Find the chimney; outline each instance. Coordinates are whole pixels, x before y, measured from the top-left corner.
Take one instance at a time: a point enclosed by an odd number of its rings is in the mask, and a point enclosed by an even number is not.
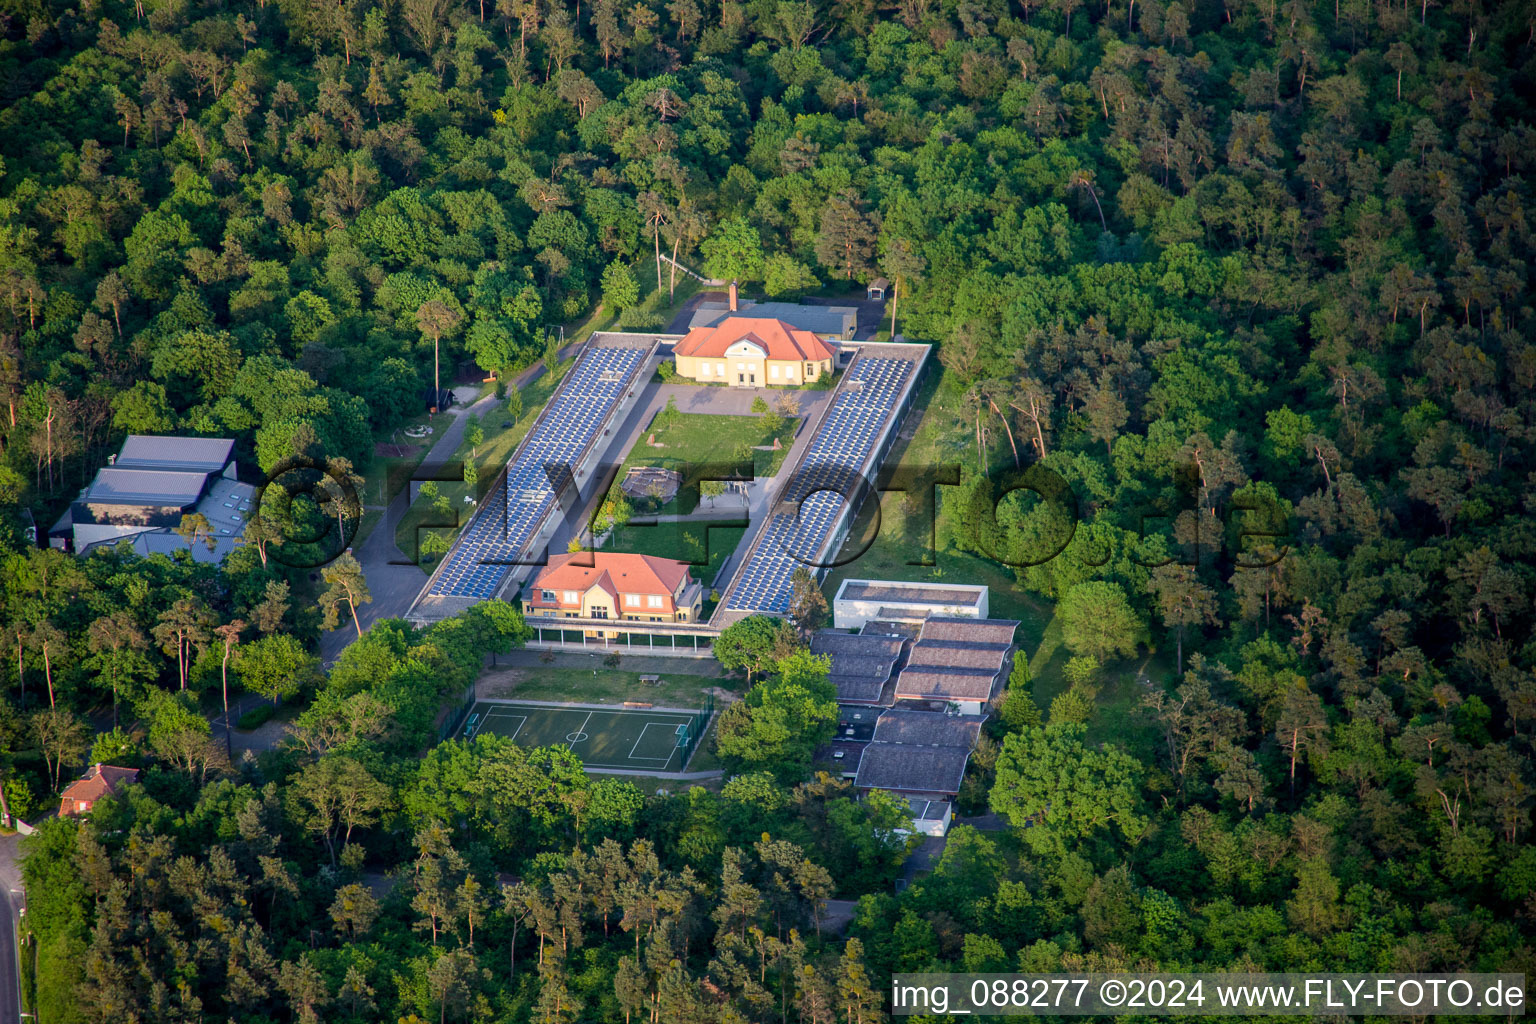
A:
[[[729,310],[732,314],[738,311],[738,288],[737,283],[734,279],[729,286]]]

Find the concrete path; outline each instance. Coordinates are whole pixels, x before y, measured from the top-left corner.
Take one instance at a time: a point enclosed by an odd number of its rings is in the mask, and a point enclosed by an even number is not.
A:
[[[270,719],[254,730],[242,731],[236,724],[243,713],[270,701],[256,693],[244,693],[231,702],[230,711],[232,760],[237,767],[246,751],[257,754],[274,749],[286,735],[287,720]],[[224,741],[224,723],[222,707],[209,717],[212,739],[221,745]]]
[[[552,661],[546,664],[543,660],[544,651],[520,650],[495,656],[491,670],[518,668],[536,669],[543,668],[562,668],[593,669],[602,667],[602,659],[612,652],[609,648],[588,653],[554,652]],[[722,669],[711,659],[697,662],[666,656],[654,656],[622,652],[621,671],[643,674],[699,675],[714,678],[722,677]]]
[[[823,901],[820,921],[822,933],[844,934],[856,916],[858,900],[828,899]]]
[[[659,779],[685,781],[697,781],[723,777],[724,771],[718,770],[699,772],[661,772],[639,771],[628,769],[614,769],[585,766],[583,770],[590,774],[598,774],[632,776]]]

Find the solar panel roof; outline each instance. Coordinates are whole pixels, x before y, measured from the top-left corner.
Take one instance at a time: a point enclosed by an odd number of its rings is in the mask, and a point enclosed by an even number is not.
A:
[[[509,568],[536,555],[527,548],[561,493],[575,484],[571,472],[597,437],[649,355],[649,347],[603,345],[594,339],[563,380],[507,467],[504,483],[489,492],[433,579],[428,595],[487,599],[494,595]]]
[[[806,497],[797,502],[782,502],[772,514],[726,600],[726,610],[786,614],[790,604],[790,578],[796,566],[814,563],[847,512],[849,503],[841,492],[817,488],[835,487],[846,493],[884,434],[885,423],[892,414],[916,365],[912,359],[860,356],[847,371],[831,407],[812,439],[793,483]]]

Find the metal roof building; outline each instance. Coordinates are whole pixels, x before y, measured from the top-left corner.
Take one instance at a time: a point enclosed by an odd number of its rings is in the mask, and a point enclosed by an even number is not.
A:
[[[50,530],[50,544],[80,553],[127,539],[141,555],[189,550],[188,541],[175,532],[185,514],[196,512],[208,519],[210,534],[189,547],[194,560],[218,562],[233,548],[256,499],[256,487],[238,482],[232,439],[145,435],[129,435],[118,454],[111,457]]]

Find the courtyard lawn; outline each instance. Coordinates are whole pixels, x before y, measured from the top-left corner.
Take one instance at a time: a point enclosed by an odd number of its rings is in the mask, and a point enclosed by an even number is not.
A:
[[[692,575],[708,585],[725,561],[740,543],[746,531],[745,527],[714,524],[706,520],[663,522],[648,526],[627,525],[612,532],[600,550],[650,555],[690,562]]]
[[[675,413],[667,423],[668,414],[664,410],[646,428],[619,468],[614,485],[615,492],[631,467],[654,466],[677,470],[685,474],[684,488],[677,496],[657,509],[656,514],[687,514],[697,506],[698,501],[687,493],[689,468],[703,464],[729,462],[743,445],[752,447],[753,472],[758,478],[775,475],[789,453],[800,419],[785,418],[777,432],[770,431],[763,417]],[[776,437],[780,443],[779,451],[770,450]],[[654,434],[656,447],[647,443]]]

